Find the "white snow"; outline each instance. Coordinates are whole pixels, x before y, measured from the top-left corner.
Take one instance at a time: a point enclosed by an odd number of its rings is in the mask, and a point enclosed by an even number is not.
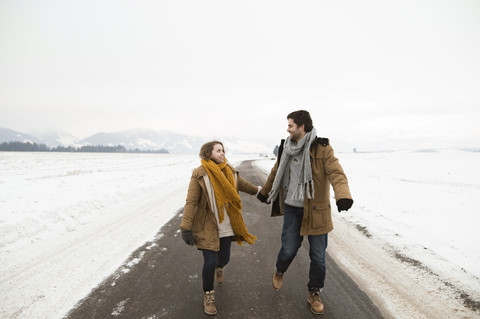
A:
[[[41,153],[0,152],[0,318],[61,318],[92,289],[122,265],[126,272],[144,256],[139,255],[128,263],[123,264],[132,251],[154,238],[160,228],[183,206],[192,169],[199,165],[198,155],[146,154]],[[441,279],[466,292],[478,302],[480,291],[480,237],[475,229],[480,223],[480,171],[476,166],[480,161],[480,153],[457,151],[441,151],[428,153],[409,152],[337,154],[348,176],[355,204],[349,211],[338,214],[334,207],[335,228],[333,234],[348,234],[348,238],[356,238],[349,246],[365,241],[379,254],[394,252],[418,261]],[[233,165],[245,159],[257,159],[257,165],[268,172],[275,161],[248,156],[230,156],[226,156]],[[123,304],[119,304],[116,313],[121,313]],[[396,308],[385,301],[390,311]],[[335,249],[334,241],[330,246],[331,254]]]

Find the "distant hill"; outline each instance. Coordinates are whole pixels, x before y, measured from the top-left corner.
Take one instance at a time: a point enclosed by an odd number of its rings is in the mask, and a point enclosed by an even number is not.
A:
[[[37,138],[33,136],[6,128],[0,128],[0,143],[7,142],[29,142],[34,143],[41,144],[41,141]]]
[[[172,153],[193,153],[197,152],[204,141],[197,139],[197,138],[169,131],[158,131],[150,129],[133,129],[125,131],[108,133],[98,133],[82,140],[81,141],[82,144],[91,145],[103,145],[110,146],[121,145],[129,149],[152,150],[165,149]]]
[[[164,149],[173,154],[198,154],[200,148],[208,139],[201,138],[166,130],[159,131],[151,129],[144,129],[140,128],[108,133],[102,132],[80,140],[69,134],[64,132],[48,132],[27,134],[4,128],[0,128],[0,143],[17,141],[44,144],[50,147],[65,146],[79,147],[88,145],[95,146],[122,146],[129,150],[159,150]],[[225,144],[227,153],[244,154],[248,153],[251,154],[272,154],[273,150],[275,146],[275,142],[250,140],[240,138],[228,137],[220,140]]]
[[[29,133],[36,137],[40,142],[40,143],[45,144],[51,147],[60,146],[67,146],[80,147],[84,145],[81,144],[79,139],[70,134],[65,132],[49,131],[40,131],[42,132],[37,132]]]

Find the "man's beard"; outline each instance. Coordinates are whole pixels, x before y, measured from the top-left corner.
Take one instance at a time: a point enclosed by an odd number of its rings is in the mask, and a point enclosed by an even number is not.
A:
[[[297,134],[292,134],[290,138],[291,141],[296,143],[300,140],[300,136]]]

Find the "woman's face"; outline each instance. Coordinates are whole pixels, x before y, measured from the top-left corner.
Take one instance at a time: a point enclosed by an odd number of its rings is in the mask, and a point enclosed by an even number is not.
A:
[[[215,144],[213,148],[212,153],[210,158],[216,163],[219,164],[224,162],[224,158],[225,152],[224,154],[223,146],[220,144]]]

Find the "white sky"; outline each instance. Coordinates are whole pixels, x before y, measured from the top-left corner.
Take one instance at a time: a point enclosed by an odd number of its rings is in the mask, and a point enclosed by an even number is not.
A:
[[[276,140],[286,136],[286,116],[291,110],[309,109],[319,135],[360,148],[384,145],[395,147],[480,147],[480,0],[420,0],[392,1],[381,0],[299,1],[260,0],[228,1],[169,0],[141,1],[52,1],[0,0],[0,126],[24,132],[46,128],[61,129],[81,138],[102,131],[118,131],[136,127],[172,130],[193,135],[242,136],[252,139],[260,136]]]

